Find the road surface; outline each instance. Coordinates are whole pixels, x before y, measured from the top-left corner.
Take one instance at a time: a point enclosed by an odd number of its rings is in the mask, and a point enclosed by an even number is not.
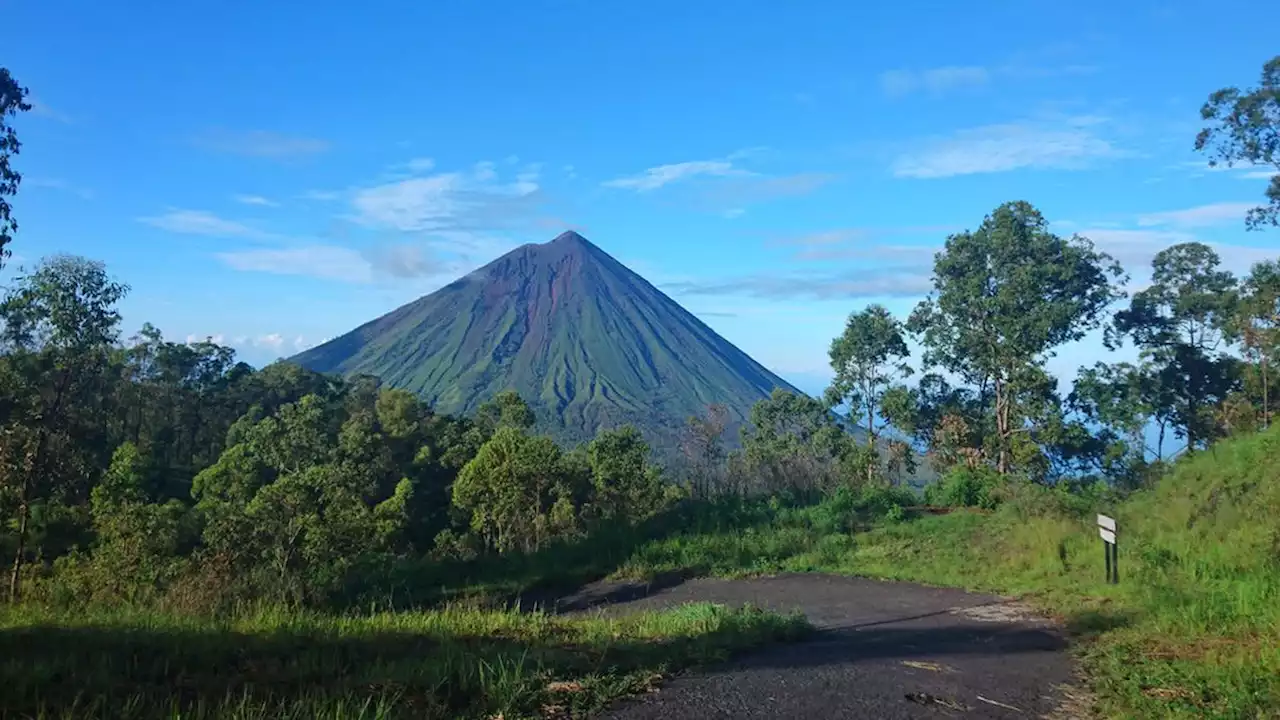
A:
[[[843,718],[1069,718],[1088,717],[1072,707],[1083,707],[1063,635],[1051,622],[1035,616],[1026,606],[1011,600],[952,589],[821,574],[791,574],[761,578],[736,580],[702,579],[653,584],[597,583],[555,601],[557,612],[620,613],[704,601],[736,606],[748,603],[782,612],[800,610],[819,631],[810,640],[768,647],[709,670],[676,678],[653,693],[621,702],[601,715],[616,720],[709,720],[713,718],[801,718],[808,720]]]

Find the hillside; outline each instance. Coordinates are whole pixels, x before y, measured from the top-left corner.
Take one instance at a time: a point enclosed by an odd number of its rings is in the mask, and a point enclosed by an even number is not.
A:
[[[569,443],[594,436],[596,429],[634,423],[655,445],[671,447],[689,415],[703,413],[709,403],[725,404],[731,423],[745,422],[751,406],[778,387],[796,391],[642,278],[577,233],[567,231],[548,243],[524,245],[439,290],[290,359],[317,372],[378,375],[386,384],[416,392],[442,412],[467,414],[502,389],[515,389],[533,406],[541,429]],[[728,439],[736,439],[736,428],[729,428]]]

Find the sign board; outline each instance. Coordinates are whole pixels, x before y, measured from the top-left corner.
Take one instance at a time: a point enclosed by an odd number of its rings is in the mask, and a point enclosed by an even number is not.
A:
[[[1116,536],[1114,532],[1105,528],[1100,528],[1099,531],[1102,539],[1106,542],[1112,544],[1116,544]]]
[[[1116,531],[1116,523],[1115,519],[1105,515],[1099,514],[1097,516],[1097,523],[1100,527],[1115,533]]]

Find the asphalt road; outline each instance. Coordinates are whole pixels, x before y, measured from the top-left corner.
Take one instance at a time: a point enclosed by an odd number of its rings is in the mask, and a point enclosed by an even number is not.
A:
[[[820,631],[807,641],[765,648],[704,672],[679,677],[650,694],[618,704],[602,716],[622,720],[708,720],[712,718],[870,718],[878,720],[905,718],[1076,718],[1084,715],[1072,709],[1076,682],[1064,638],[1051,622],[1034,616],[1025,606],[1010,600],[951,589],[818,574],[793,574],[756,579],[736,580],[700,579],[643,586],[599,582],[557,601],[558,611],[617,613],[703,601],[737,605],[748,603],[779,611],[801,610]]]

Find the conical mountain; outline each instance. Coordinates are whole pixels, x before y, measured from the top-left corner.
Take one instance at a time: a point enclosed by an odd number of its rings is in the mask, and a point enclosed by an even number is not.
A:
[[[778,388],[799,392],[744,353],[637,274],[575,232],[565,232],[548,243],[524,245],[448,285],[326,343],[295,356],[292,361],[318,372],[377,375],[388,385],[416,392],[443,413],[468,413],[503,389],[515,389],[533,407],[541,429],[565,441],[577,442],[593,436],[598,429],[633,423],[657,446],[670,447],[690,415],[704,413],[708,404],[723,403],[733,424],[745,421],[752,405]]]

